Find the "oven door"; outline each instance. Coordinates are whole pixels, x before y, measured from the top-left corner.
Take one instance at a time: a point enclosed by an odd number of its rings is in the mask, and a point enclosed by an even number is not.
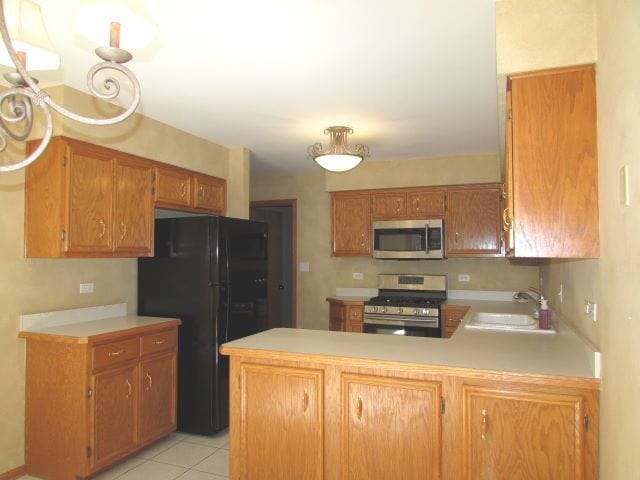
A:
[[[436,259],[443,258],[443,223],[442,219],[426,220],[384,221],[373,222],[373,234],[374,258],[385,259]]]
[[[429,337],[442,337],[437,317],[432,321],[427,322],[423,321],[414,321],[397,319],[367,318],[365,315],[364,322],[364,333],[369,333],[393,335],[406,336]]]

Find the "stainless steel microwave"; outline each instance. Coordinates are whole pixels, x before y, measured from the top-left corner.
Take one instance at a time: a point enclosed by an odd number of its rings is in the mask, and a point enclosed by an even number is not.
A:
[[[425,219],[419,220],[379,221],[373,222],[373,257],[380,259],[442,259],[444,255],[444,236],[442,219]]]

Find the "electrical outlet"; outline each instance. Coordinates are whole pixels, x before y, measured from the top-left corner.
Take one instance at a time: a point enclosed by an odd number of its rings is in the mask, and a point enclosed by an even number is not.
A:
[[[459,274],[458,277],[458,281],[461,282],[469,282],[470,280],[470,275],[468,274]]]
[[[79,286],[79,293],[83,294],[92,293],[94,292],[94,284],[92,283],[81,283]]]
[[[355,272],[353,274],[353,279],[358,280],[362,280],[363,278],[363,273]]]
[[[590,319],[595,322],[597,321],[597,304],[594,302],[585,299],[584,302],[584,311],[586,316]]]

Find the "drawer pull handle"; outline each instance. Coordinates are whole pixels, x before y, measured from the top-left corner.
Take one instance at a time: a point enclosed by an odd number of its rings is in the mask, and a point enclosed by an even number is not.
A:
[[[356,406],[357,412],[357,419],[360,421],[362,421],[363,409],[363,402],[361,397],[359,396],[358,395],[357,404],[357,408]]]
[[[303,412],[305,412],[308,410],[309,404],[309,397],[308,390],[306,389],[304,389],[303,400]]]
[[[400,200],[397,200],[396,203],[396,212],[400,212]]]
[[[186,185],[183,181],[183,183],[181,183],[181,187],[180,194],[179,193],[180,198],[184,198],[186,194]]]
[[[202,186],[200,186],[199,192],[200,196],[200,200],[203,201],[204,201],[204,187]]]
[[[420,210],[420,200],[421,199],[417,198],[415,203],[416,209],[415,207],[416,211],[418,211]]]
[[[363,247],[365,246],[364,235],[365,234],[361,234],[361,246]]]
[[[152,387],[152,379],[151,375],[147,372],[145,374],[148,380],[148,384],[146,390],[150,390]]]
[[[487,438],[488,421],[487,416],[487,410],[483,409],[481,413],[482,417],[482,425],[481,436],[482,440],[486,440]]]
[[[154,344],[157,345],[161,345],[165,343],[166,343],[166,339],[162,338],[164,339],[159,339],[154,341]]]
[[[131,397],[132,393],[132,385],[129,379],[126,380],[127,389],[127,393],[125,397],[127,399]]]
[[[99,219],[99,223],[101,226],[101,232],[98,236],[99,239],[103,239],[106,233],[106,224],[104,220],[103,219]]]
[[[114,356],[118,356],[124,353],[125,351],[125,349],[122,349],[118,351],[112,351],[108,352],[108,355],[109,357]]]
[[[122,240],[126,237],[127,233],[127,226],[122,221],[121,223],[121,228],[122,234],[121,232],[120,239]]]

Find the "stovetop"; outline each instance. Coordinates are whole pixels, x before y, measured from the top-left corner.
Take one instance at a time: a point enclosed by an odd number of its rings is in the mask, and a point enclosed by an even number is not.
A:
[[[372,298],[365,303],[366,305],[385,306],[397,306],[420,307],[438,307],[445,299],[431,298],[426,298],[417,296],[397,295],[392,296],[386,295],[381,295]]]

